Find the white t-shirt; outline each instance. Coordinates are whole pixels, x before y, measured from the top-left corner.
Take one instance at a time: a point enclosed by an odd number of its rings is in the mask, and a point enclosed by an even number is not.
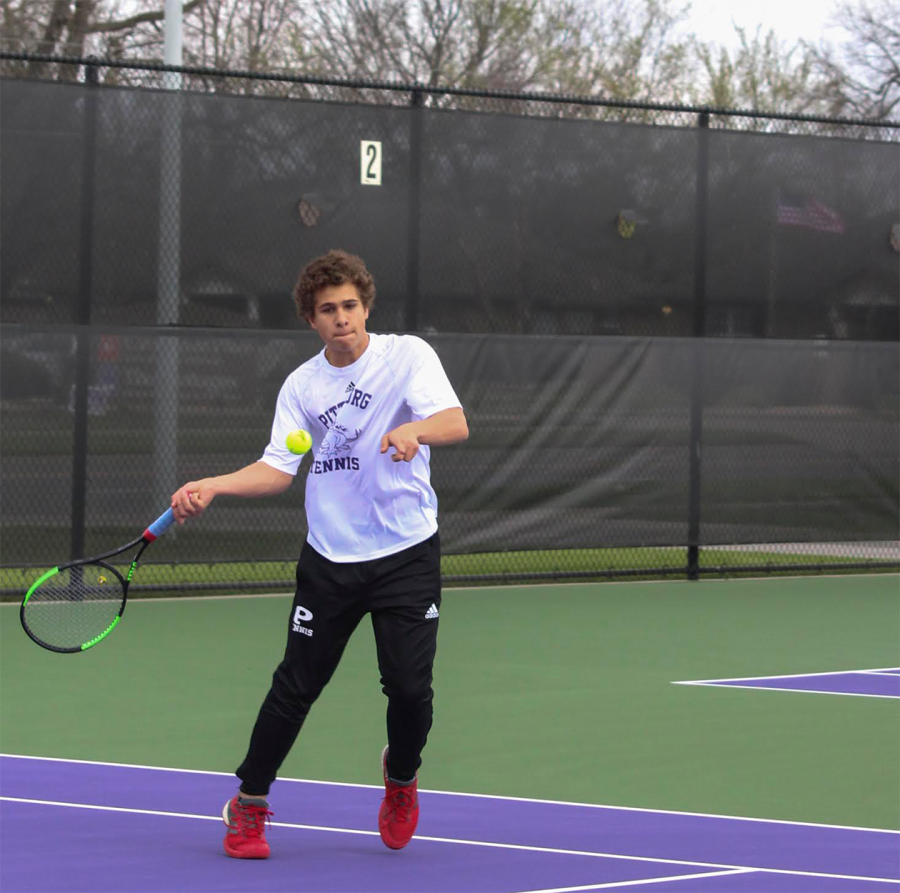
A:
[[[308,541],[320,554],[335,562],[365,561],[393,554],[429,538],[437,529],[437,500],[430,483],[429,446],[422,445],[412,462],[392,462],[393,446],[384,454],[379,453],[382,437],[402,423],[424,419],[440,411],[461,405],[433,348],[417,336],[370,334],[369,344],[359,360],[343,368],[330,365],[323,350],[288,376],[279,393],[270,442],[260,460],[277,469],[295,475],[304,457],[289,453],[284,442],[287,434],[298,427],[308,430],[312,438],[305,502],[309,530]]]

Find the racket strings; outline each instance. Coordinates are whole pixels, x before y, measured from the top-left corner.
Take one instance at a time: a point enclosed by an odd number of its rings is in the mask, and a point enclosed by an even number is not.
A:
[[[77,648],[105,632],[115,620],[119,613],[124,594],[120,579],[107,569],[97,565],[85,565],[63,570],[48,579],[33,591],[24,608],[24,618],[31,632],[45,643],[60,648]]]

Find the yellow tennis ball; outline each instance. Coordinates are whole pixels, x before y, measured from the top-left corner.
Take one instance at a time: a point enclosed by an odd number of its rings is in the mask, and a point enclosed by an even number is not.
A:
[[[296,429],[288,434],[286,438],[286,446],[291,453],[298,454],[304,454],[309,451],[312,445],[312,439],[310,434],[306,430],[300,429]]]

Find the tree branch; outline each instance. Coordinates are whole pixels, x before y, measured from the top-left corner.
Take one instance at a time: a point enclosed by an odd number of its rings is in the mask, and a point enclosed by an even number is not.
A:
[[[86,33],[110,33],[129,29],[146,22],[154,22],[165,18],[165,11],[143,12],[129,18],[115,21],[98,22],[86,27]],[[183,6],[183,13],[188,13],[202,4],[205,0],[190,0]]]

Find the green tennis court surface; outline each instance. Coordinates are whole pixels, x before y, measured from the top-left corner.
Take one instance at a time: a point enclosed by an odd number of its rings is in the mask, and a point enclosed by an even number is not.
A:
[[[900,727],[896,700],[670,684],[679,680],[730,679],[900,666],[900,600],[896,575],[756,580],[603,584],[447,590],[442,610],[436,677],[435,722],[420,779],[430,789],[881,828],[900,828]],[[14,605],[0,607],[0,752],[232,772],[244,753],[253,721],[283,647],[290,596],[133,601],[110,639],[83,655],[61,656],[38,649],[23,634]],[[371,756],[384,742],[384,713],[370,628],[364,621],[280,773],[287,776],[375,785]]]

